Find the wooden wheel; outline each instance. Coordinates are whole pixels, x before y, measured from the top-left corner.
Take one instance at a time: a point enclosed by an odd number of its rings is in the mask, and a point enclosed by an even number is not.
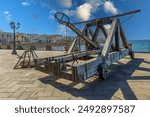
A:
[[[70,21],[69,17],[65,14],[60,12],[56,12],[54,16],[57,21],[61,24],[65,25],[69,23]]]
[[[104,63],[106,64],[100,64],[98,68],[99,77],[103,79],[104,81],[108,76],[109,72],[109,68],[108,64]]]
[[[129,51],[129,56],[130,54],[131,59],[134,59],[135,56],[133,51]]]

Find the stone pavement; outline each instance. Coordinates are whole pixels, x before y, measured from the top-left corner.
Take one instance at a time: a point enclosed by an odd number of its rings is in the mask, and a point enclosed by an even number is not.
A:
[[[125,58],[116,63],[111,66],[111,72],[109,76],[105,81],[101,80],[95,76],[94,76],[96,80],[91,82],[87,84],[83,83],[73,83],[72,81],[66,80],[62,78],[55,78],[51,75],[33,69],[12,69],[18,60],[19,57],[15,55],[11,55],[11,50],[0,50],[0,99],[9,100],[13,99],[22,100],[39,100],[43,99],[50,100],[71,100],[76,99],[74,100],[83,99],[94,100],[111,99],[124,100],[124,99],[128,100],[137,99],[150,99],[150,54],[142,53],[136,53],[136,57],[133,61],[128,57]],[[22,51],[18,51],[19,55],[21,55]]]

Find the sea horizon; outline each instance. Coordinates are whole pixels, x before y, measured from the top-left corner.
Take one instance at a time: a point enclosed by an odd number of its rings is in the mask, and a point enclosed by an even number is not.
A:
[[[141,52],[150,53],[150,40],[145,40],[147,39],[143,40],[128,40],[128,42],[132,44],[132,48],[134,52]]]

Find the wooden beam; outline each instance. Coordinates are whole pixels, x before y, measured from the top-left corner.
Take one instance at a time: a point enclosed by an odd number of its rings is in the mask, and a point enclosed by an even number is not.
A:
[[[68,51],[67,52],[68,54],[74,51],[77,46],[78,42],[80,44],[79,40],[80,42],[80,38],[81,37],[77,36],[71,45]],[[82,30],[82,34],[83,32],[84,34],[87,29],[88,27],[89,26],[85,25]],[[79,46],[80,46],[80,45],[79,44]]]
[[[72,23],[75,24],[86,24],[84,23],[88,24],[87,23],[95,24],[95,26],[97,22],[107,23],[107,25],[110,21],[111,20],[115,18],[117,18],[122,16],[131,15],[129,14],[134,14],[141,11],[142,10],[134,10],[136,11],[127,12],[122,14],[118,14],[113,16],[111,16],[100,18],[95,19],[87,21],[80,22]]]
[[[97,25],[95,32],[93,36],[92,41],[95,42],[99,33],[100,29],[101,28]]]
[[[124,48],[129,48],[128,45],[128,44],[125,34],[121,25],[120,20],[119,23],[118,22],[120,29],[120,34],[123,44]]]
[[[91,38],[92,42],[96,43],[97,42],[93,41],[94,32],[93,31],[89,26],[88,31],[89,33],[92,39]],[[88,51],[91,47],[88,43],[86,47],[87,49]],[[89,35],[88,34],[88,36],[89,36]]]
[[[116,51],[109,53],[106,61],[107,64],[110,65],[115,62],[121,59],[121,58],[125,58],[124,57],[129,55],[129,49],[121,49],[120,51]]]
[[[106,39],[107,39],[108,34],[106,29],[105,29],[104,25],[100,24],[100,27]],[[111,47],[112,50],[116,50],[113,48],[115,48],[113,44],[112,43]]]
[[[94,34],[92,29],[89,27],[89,32],[91,36],[92,38]]]
[[[107,57],[108,54],[110,50],[110,48],[112,44],[114,33],[115,33],[118,21],[118,19],[114,19],[112,23],[112,28],[109,34],[110,35],[108,35],[106,40],[102,51],[102,55],[103,57]]]
[[[107,37],[108,33],[107,35],[107,31],[104,26],[105,25],[100,24],[102,25],[99,25],[106,39]]]
[[[92,76],[96,73],[97,73],[98,66],[103,63],[102,60],[103,56],[102,58],[102,55],[99,56],[88,61],[82,64],[74,65],[72,66],[73,70],[72,68],[73,72],[71,72],[75,74],[73,75],[75,80],[83,81],[83,80],[87,79]],[[122,49],[122,50],[114,52],[109,53],[108,55],[108,59],[106,61],[107,64],[110,65],[113,63],[126,56],[129,54],[129,49]]]
[[[81,47],[82,45],[81,40],[82,39],[78,38],[78,52],[81,52]]]
[[[120,30],[118,26],[117,27],[115,34],[115,50],[118,51],[119,51],[119,47],[120,49],[119,44],[120,37],[119,33],[120,35]]]
[[[96,57],[98,58],[93,58],[92,60],[88,61],[85,63],[78,65],[73,65],[72,68],[72,73],[74,73],[73,78],[75,81],[83,81],[87,79],[97,73],[97,70],[100,63],[102,63],[101,60],[101,56]]]
[[[91,45],[96,48],[98,48],[98,45],[96,43],[92,42],[93,41],[88,38],[88,37],[83,34],[85,33],[83,33],[73,25],[70,23],[68,23],[67,26],[76,33],[79,37],[83,39]]]
[[[90,27],[87,27],[84,33],[86,37],[87,36],[88,38],[88,28]],[[87,52],[88,50],[88,43],[89,42],[85,41],[85,46]]]
[[[79,37],[78,36],[76,37],[75,38],[68,51],[67,52],[68,54],[74,51],[77,45],[78,39]]]
[[[77,59],[88,55],[89,56],[90,55],[97,54],[97,55],[102,51],[98,50],[93,50],[91,51],[87,51],[79,53],[75,53],[73,54],[76,59],[77,57]],[[54,58],[54,60],[60,62],[64,62],[73,60],[73,56],[71,54],[69,55],[60,57]]]

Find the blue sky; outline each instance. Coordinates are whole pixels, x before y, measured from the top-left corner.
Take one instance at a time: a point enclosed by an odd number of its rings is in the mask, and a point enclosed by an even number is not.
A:
[[[108,1],[102,0],[0,0],[0,29],[4,31],[5,32],[11,32],[12,30],[10,29],[9,24],[11,21],[20,22],[21,26],[18,32],[23,33],[47,34],[60,34],[64,35],[65,33],[65,27],[57,23],[53,17],[53,16],[56,11],[60,11],[66,13],[70,18],[72,22],[83,21],[102,17],[130,11],[138,9],[142,9],[140,13],[136,14],[129,20],[122,24],[124,28],[124,30],[128,39],[136,39],[141,40],[146,39],[150,39],[150,1],[146,0],[112,0]],[[121,18],[121,22],[122,22],[128,18],[128,16],[126,17]],[[69,34],[72,35],[71,31],[69,31]]]

